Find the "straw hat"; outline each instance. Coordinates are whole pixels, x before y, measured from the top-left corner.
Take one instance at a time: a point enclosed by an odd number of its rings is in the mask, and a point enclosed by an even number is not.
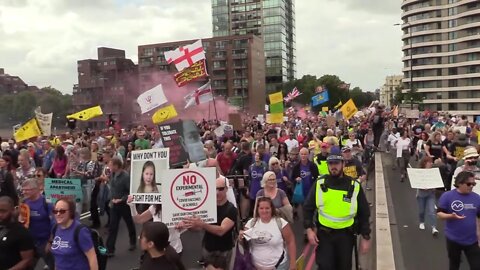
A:
[[[463,158],[464,160],[470,158],[474,157],[477,158],[479,157],[479,155],[477,151],[474,147],[470,147],[472,148],[468,148],[464,150],[464,156]]]

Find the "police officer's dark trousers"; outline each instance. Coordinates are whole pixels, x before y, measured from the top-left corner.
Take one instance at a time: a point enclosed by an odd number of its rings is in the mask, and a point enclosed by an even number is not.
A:
[[[316,251],[316,262],[318,266],[318,270],[352,270],[352,253],[353,251],[355,238],[353,232],[350,228],[338,230],[317,227],[317,235],[319,242]]]

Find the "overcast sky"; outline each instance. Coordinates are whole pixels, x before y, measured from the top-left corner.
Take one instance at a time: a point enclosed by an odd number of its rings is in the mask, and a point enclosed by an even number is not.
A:
[[[7,73],[20,76],[27,84],[41,87],[50,85],[66,93],[71,93],[73,84],[77,83],[76,61],[81,59],[96,58],[96,48],[102,46],[112,47],[126,50],[126,56],[137,63],[137,45],[157,43],[179,40],[211,37],[211,0],[40,0],[0,0],[0,65]],[[365,91],[374,90],[382,85],[386,75],[401,74],[401,32],[399,27],[392,24],[400,22],[400,1],[386,0],[296,0],[297,78],[307,74],[320,76],[326,74],[336,74],[343,80],[361,88]]]

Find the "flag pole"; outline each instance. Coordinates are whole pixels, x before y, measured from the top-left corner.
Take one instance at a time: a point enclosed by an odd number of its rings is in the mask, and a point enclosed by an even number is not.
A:
[[[213,92],[213,88],[210,90],[212,91],[212,95],[213,103],[214,107],[215,117],[218,123],[217,107],[216,109],[216,107],[215,96]]]

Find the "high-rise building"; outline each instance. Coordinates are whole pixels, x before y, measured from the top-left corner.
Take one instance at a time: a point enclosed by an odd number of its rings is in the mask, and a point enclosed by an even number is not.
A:
[[[111,113],[113,117],[120,125],[127,126],[133,123],[133,113],[134,103],[138,94],[138,74],[137,67],[132,60],[125,58],[125,51],[116,49],[102,47],[97,49],[98,55],[98,60],[94,59],[81,60],[77,61],[78,78],[78,84],[74,85],[73,92],[73,111],[79,111],[92,106],[100,105],[103,111],[104,115],[85,122],[89,127],[97,129],[105,128],[108,117]]]
[[[392,75],[386,77],[385,82],[380,89],[380,94],[379,92],[380,99],[380,103],[383,104],[388,107],[392,106],[393,104],[394,97],[396,93],[396,88],[401,87],[403,76],[404,75]]]
[[[265,102],[265,74],[263,42],[261,38],[252,34],[235,36],[219,37],[202,39],[203,46],[206,54],[206,59],[207,67],[212,88],[216,96],[222,96],[231,103],[251,113],[263,113]],[[156,76],[156,71],[167,71],[173,74],[177,72],[173,64],[169,65],[165,59],[164,52],[172,50],[185,45],[194,43],[197,40],[185,40],[165,43],[142,45],[138,46],[138,54],[140,89],[143,91],[147,90],[162,82],[162,76]]]
[[[432,111],[442,111],[454,114],[471,115],[480,115],[480,1],[472,0],[440,0],[432,1],[404,0],[401,7],[403,11],[402,18],[403,22],[402,26],[403,34],[402,39],[404,43],[402,49],[404,53],[403,61],[404,65],[403,71],[404,75],[403,83],[406,92],[410,91],[411,87],[423,95],[424,109]]]
[[[251,33],[262,36],[264,41],[266,74],[266,82],[267,92],[278,90],[282,82],[293,80],[296,76],[295,10],[294,5],[294,0],[212,0],[213,37],[236,35],[242,35]]]
[[[23,81],[19,76],[10,75],[5,73],[4,68],[0,68],[0,94],[15,94],[20,93],[20,92],[29,90],[34,91],[39,91],[38,87],[34,86],[30,86]]]

